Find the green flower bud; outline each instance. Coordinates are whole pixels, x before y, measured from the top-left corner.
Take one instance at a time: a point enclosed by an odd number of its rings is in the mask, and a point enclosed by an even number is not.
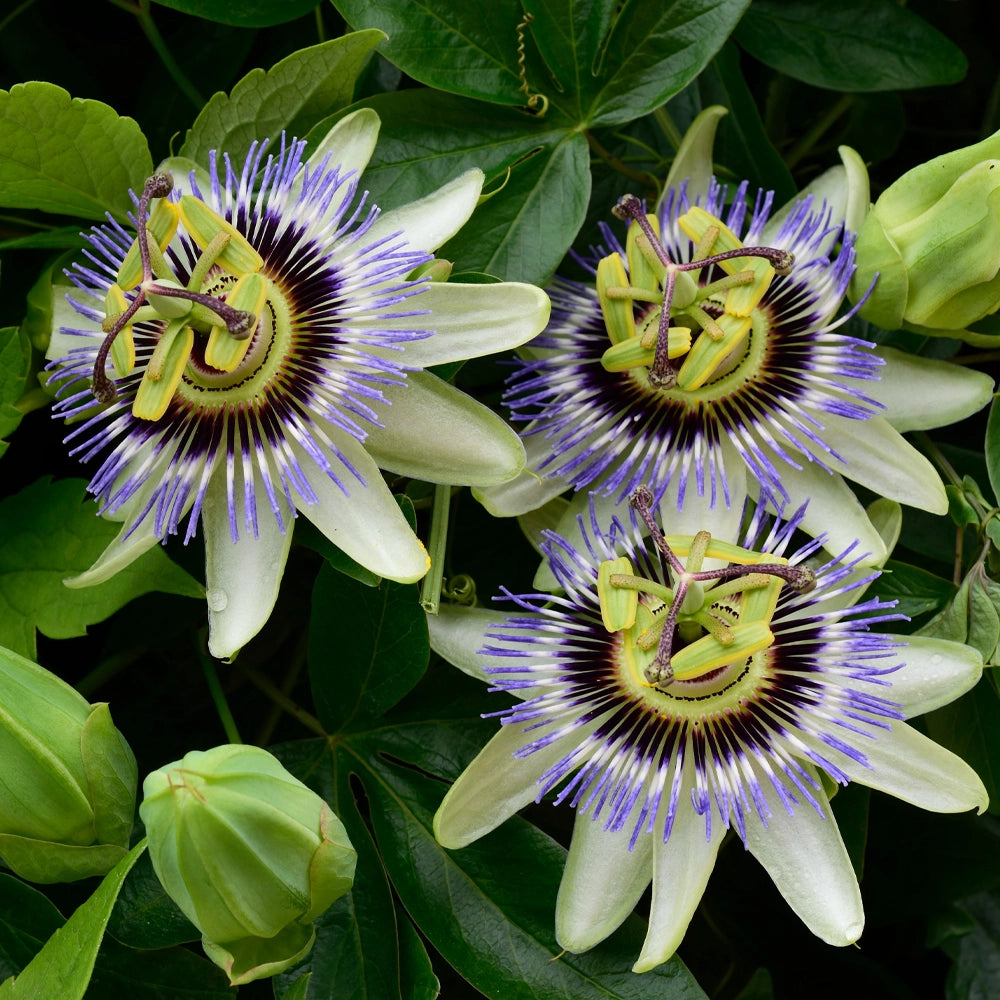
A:
[[[146,777],[140,814],[145,824],[153,868],[166,891],[203,935],[202,943],[208,957],[226,971],[233,985],[275,975],[307,955],[316,936],[311,922],[352,886],[356,854],[339,819],[320,797],[295,778],[267,751],[253,746],[225,745],[206,751],[193,751]]]
[[[861,309],[860,316],[888,330],[906,326],[951,331],[960,330],[997,310],[1000,305],[1000,131],[981,143],[937,157],[907,172],[883,193],[859,230],[856,247],[858,265],[848,293],[857,302],[879,274],[874,290]]]
[[[0,856],[15,873],[30,881],[44,883],[69,881],[106,873],[126,854],[133,821],[137,779],[136,761],[124,738],[114,726],[106,703],[91,705],[68,684],[36,664],[8,650],[0,648]]]

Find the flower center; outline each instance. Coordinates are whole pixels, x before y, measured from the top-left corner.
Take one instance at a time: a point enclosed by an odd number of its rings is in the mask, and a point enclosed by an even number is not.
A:
[[[138,205],[138,234],[106,295],[104,328],[107,334],[95,361],[92,392],[103,404],[115,399],[116,389],[104,370],[109,353],[118,377],[128,376],[136,367],[133,323],[158,322],[160,333],[146,365],[131,410],[137,418],[154,421],[162,417],[186,373],[212,388],[229,388],[244,380],[247,365],[259,365],[274,332],[278,293],[272,281],[262,273],[263,260],[241,233],[199,199],[185,194],[176,203],[164,200],[174,183],[168,174],[156,174],[146,182]],[[180,223],[200,251],[184,284],[163,255]],[[136,290],[130,302],[125,293]]]
[[[603,622],[609,632],[622,634],[623,656],[633,684],[663,691],[676,680],[716,679],[725,684],[735,669],[741,669],[749,657],[773,644],[773,636],[769,627],[783,584],[805,594],[815,586],[815,574],[808,568],[790,566],[787,560],[713,540],[707,531],[692,537],[664,537],[652,515],[653,496],[642,487],[630,499],[670,570],[670,584],[638,576],[627,556],[604,561],[599,568],[598,592]],[[705,558],[724,560],[730,564],[720,569],[703,570]]]
[[[764,247],[744,247],[738,237],[718,219],[699,207],[692,207],[677,221],[681,229],[696,245],[691,262],[672,262],[660,239],[658,218],[643,213],[638,198],[628,194],[615,206],[614,215],[635,222],[629,228],[626,241],[627,272],[622,256],[616,252],[598,262],[597,289],[611,345],[601,358],[605,370],[616,372],[643,370],[649,387],[660,391],[679,390],[688,394],[741,368],[748,356],[748,347],[754,333],[760,343],[767,328],[767,315],[758,307],[775,274],[789,274],[794,258],[786,251]],[[707,280],[715,266],[723,272],[723,277]]]

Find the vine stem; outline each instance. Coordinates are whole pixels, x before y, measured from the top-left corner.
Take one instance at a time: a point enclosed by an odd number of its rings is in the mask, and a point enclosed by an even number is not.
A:
[[[307,729],[324,738],[328,736],[319,719],[305,710],[273,683],[269,677],[254,668],[240,664],[237,659],[236,665],[243,673],[257,688],[285,711],[299,721]]]
[[[205,641],[205,630],[203,629],[196,639],[197,654],[204,674],[207,686],[229,743],[236,744],[243,743],[218,676],[214,662],[207,652]]]
[[[427,614],[438,614],[442,589],[451,495],[451,486],[447,484],[439,484],[435,486],[429,543],[430,568],[422,583],[420,598],[421,606]]]
[[[590,130],[586,130],[584,134],[591,149],[596,155],[613,169],[646,187],[652,186],[655,191],[657,185],[656,180],[647,173],[635,170],[618,157],[613,154],[603,146]]]

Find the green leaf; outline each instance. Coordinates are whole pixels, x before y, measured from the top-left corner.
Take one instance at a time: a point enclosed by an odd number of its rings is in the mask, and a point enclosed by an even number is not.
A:
[[[311,978],[311,973],[305,973],[297,978],[281,995],[281,1000],[306,1000],[308,985]]]
[[[998,664],[998,644],[1000,644],[1000,584],[988,577],[981,564],[977,564],[970,572],[971,581],[969,591],[969,629],[967,642],[982,654],[985,666]]]
[[[897,90],[955,83],[965,75],[966,59],[956,46],[916,14],[891,0],[839,0],[834,5],[815,0],[754,0],[735,33],[736,40],[758,60],[787,75],[818,87],[847,92]]]
[[[381,49],[386,58],[416,80],[438,90],[508,105],[523,105],[526,97],[520,91],[517,55],[517,26],[524,19],[518,0],[491,0],[487,3],[469,3],[464,0],[381,0],[376,4],[366,0],[334,0],[334,5],[353,28],[379,28],[389,39]]]
[[[31,355],[31,347],[26,334],[22,334],[17,327],[0,328],[0,456],[6,448],[6,443],[2,440],[15,431],[22,417],[21,411],[14,405],[22,394],[30,367]]]
[[[419,680],[428,666],[429,650],[426,621],[418,600],[418,586],[383,580],[375,590],[324,565],[319,572],[313,593],[312,616],[309,643],[309,666],[313,695],[319,717],[328,732],[337,733],[357,718],[371,718],[379,716],[403,697]]]
[[[991,404],[987,425],[984,449],[989,481],[995,498],[1000,499],[1000,407],[995,397]]]
[[[0,250],[21,249],[33,248],[38,249],[78,249],[86,246],[86,241],[81,237],[79,226],[67,226],[35,232],[23,236],[0,240]]]
[[[13,496],[0,501],[0,524],[5,535],[0,550],[0,644],[35,660],[35,629],[54,639],[85,635],[87,626],[105,619],[134,598],[153,590],[193,597],[204,597],[202,586],[173,562],[158,545],[108,581],[92,588],[67,589],[61,581],[90,567],[117,534],[119,526],[96,515],[96,504],[85,502],[85,482],[75,479],[56,481],[44,477]]]
[[[681,90],[698,75],[727,39],[749,4],[749,0],[667,0],[663,2],[633,2],[623,4],[602,49],[602,60],[598,69],[601,84],[594,96],[586,121],[589,126],[620,124],[652,111]]]
[[[567,852],[554,841],[519,818],[462,851],[446,851],[435,841],[431,827],[433,812],[445,790],[440,783],[372,756],[363,780],[368,793],[376,835],[393,883],[409,913],[437,950],[474,986],[489,997],[505,1000],[613,1000],[691,1000],[706,997],[678,957],[640,977],[631,972],[645,932],[641,921],[633,916],[607,941],[582,955],[563,954],[554,937],[555,898]]]
[[[87,988],[109,916],[126,875],[146,846],[144,839],[108,873],[95,891],[47,941],[40,951],[15,979],[8,979],[0,985],[0,1000],[39,1000],[45,998],[64,1000],[81,1000]]]
[[[0,91],[0,206],[39,209],[103,221],[108,211],[123,221],[133,206],[128,189],[140,191],[146,178],[152,173],[152,162],[146,140],[134,119],[119,116],[111,107],[98,101],[74,99],[62,88],[41,81],[14,85],[9,92]]]
[[[156,0],[162,6],[211,21],[242,27],[266,27],[284,23],[303,16],[316,8],[315,0]]]
[[[899,601],[894,611],[912,618],[930,611],[937,611],[954,598],[958,589],[953,583],[917,567],[890,559],[886,564],[882,575],[875,586],[880,599]]]
[[[385,37],[381,31],[372,30],[350,34],[300,50],[280,61],[269,70],[254,69],[235,85],[229,95],[217,93],[208,102],[187,134],[179,154],[207,166],[209,150],[225,150],[236,164],[241,163],[255,140],[276,140],[284,130],[288,136],[303,136],[319,121],[351,102],[356,80],[375,45]]]

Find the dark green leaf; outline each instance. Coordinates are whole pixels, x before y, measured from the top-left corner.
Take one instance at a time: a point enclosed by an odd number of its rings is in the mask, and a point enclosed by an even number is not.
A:
[[[0,206],[38,209],[103,221],[107,211],[122,220],[133,207],[128,189],[139,191],[152,171],[152,163],[146,139],[133,119],[119,116],[110,106],[94,100],[73,99],[67,91],[52,84],[38,81],[14,86],[9,92],[0,91]]]
[[[565,858],[565,849],[521,819],[513,819],[496,832],[460,851],[446,851],[436,843],[431,828],[432,814],[444,791],[442,784],[375,759],[363,780],[369,797],[376,834],[394,886],[414,920],[435,947],[466,979],[487,996],[504,1000],[610,1000],[614,998],[633,1000],[694,1000],[705,996],[678,957],[642,977],[631,972],[644,933],[640,919],[632,917],[616,934],[596,948],[581,955],[562,954],[554,936],[555,897]]]
[[[156,0],[160,5],[188,14],[224,24],[246,27],[266,27],[283,23],[300,17],[310,12],[315,6],[315,0]]]
[[[388,59],[413,78],[435,89],[503,104],[520,105],[526,102],[520,90],[517,27],[524,19],[518,0],[492,0],[488,3],[469,3],[464,0],[380,0],[378,4],[363,0],[335,0],[335,6],[353,28],[378,28],[389,37],[382,50]]]
[[[142,949],[161,949],[188,942],[200,940],[201,933],[184,915],[163,888],[153,869],[148,855],[143,855],[126,878],[108,923],[107,933],[124,945]]]
[[[313,593],[312,616],[309,644],[309,667],[314,699],[320,719],[329,733],[339,732],[357,718],[374,718],[390,708],[416,684],[428,666],[429,646],[425,616],[419,605],[418,587],[383,580],[376,590],[324,566],[318,575]]]
[[[852,782],[847,787],[839,789],[832,799],[832,807],[837,824],[849,854],[852,865],[859,880],[863,880],[865,851],[867,841],[871,790],[857,782]]]
[[[203,598],[202,586],[168,558],[160,545],[153,548],[105,583],[85,589],[68,589],[62,580],[88,569],[117,534],[120,526],[97,516],[96,504],[85,501],[84,482],[73,479],[54,482],[46,477],[0,503],[0,524],[5,535],[0,551],[0,643],[34,660],[36,628],[51,638],[66,638],[85,634],[87,626],[105,619],[133,598],[153,590]]]
[[[295,529],[295,542],[303,544],[322,555],[334,569],[370,587],[374,587],[379,584],[381,577],[352,559],[324,535],[318,528],[305,518],[300,518]]]
[[[954,752],[974,768],[984,783],[990,798],[990,813],[1000,813],[1000,699],[991,675],[987,675],[972,691],[925,717],[927,730],[932,739]]]
[[[433,1000],[440,995],[440,984],[434,973],[429,957],[421,939],[409,919],[404,916],[399,919],[398,926],[400,940],[401,982],[402,995],[407,1000]]]
[[[128,948],[106,940],[102,945],[86,995],[86,1000],[176,1000],[181,996],[186,1000],[234,1000],[238,992],[229,986],[226,974],[204,956],[185,948],[175,948],[150,951]]]
[[[667,0],[655,3],[633,0],[622,5],[603,49],[599,68],[600,84],[586,119],[588,126],[619,124],[649,113],[679,92],[698,75],[727,39],[748,5],[748,0]]]
[[[995,398],[990,408],[985,439],[984,449],[988,475],[994,497],[1000,499],[1000,406]]]
[[[813,85],[846,92],[897,90],[953,83],[963,78],[967,60],[956,46],[916,14],[891,0],[839,0],[834,5],[816,0],[755,0],[736,31],[736,39],[756,58],[783,73]]]
[[[1000,995],[1000,894],[996,890],[977,894],[961,902],[959,907],[972,920],[972,927],[961,937],[953,951],[954,964],[949,972],[946,988],[946,1000],[987,1000]]]
[[[919,568],[896,560],[890,560],[886,564],[882,575],[873,587],[882,600],[895,600],[899,602],[894,610],[911,618],[930,611],[937,611],[955,596],[958,588],[951,582]]]
[[[69,226],[35,232],[23,236],[0,240],[0,250],[37,248],[35,249],[77,249],[86,245],[85,240],[80,236],[80,226]]]
[[[290,136],[303,136],[319,121],[347,105],[353,98],[355,82],[373,48],[385,36],[377,30],[348,35],[297,51],[266,71],[256,68],[235,85],[229,95],[218,93],[211,98],[188,133],[179,154],[207,166],[209,150],[226,150],[235,164],[241,164],[254,140],[276,140],[284,130]]]
[[[28,964],[44,943],[64,923],[64,918],[41,892],[6,874],[0,874],[0,982],[18,973]]]
[[[27,335],[15,327],[0,329],[0,439],[6,438],[16,429],[23,414],[15,405],[23,392],[30,365],[31,347]],[[0,440],[0,456],[7,444]]]
[[[737,996],[735,1000],[774,1000],[774,988],[770,972],[766,969],[761,968],[756,970]]]
[[[454,261],[459,269],[487,271],[507,280],[544,281],[558,265],[582,222],[590,186],[589,156],[583,135],[569,133],[557,120],[538,120],[507,109],[489,108],[478,102],[425,90],[409,90],[377,96],[362,103],[373,108],[382,120],[381,139],[361,182],[381,208],[390,209],[424,196],[472,167],[485,171],[488,189],[510,176],[505,186],[479,207],[462,231],[437,253]],[[325,121],[309,137],[312,141],[329,127]]]
[[[281,1000],[306,1000],[308,987],[312,974],[307,972],[298,976],[295,980],[284,992],[280,993]],[[278,984],[276,980],[275,985],[277,990]]]
[[[797,190],[794,180],[767,136],[759,113],[741,70],[739,51],[733,44],[726,44],[714,58],[696,82],[702,108],[718,103],[731,111],[719,123],[714,150],[714,159],[731,172],[735,180],[748,179],[754,186],[775,191],[776,207],[793,198]]]

